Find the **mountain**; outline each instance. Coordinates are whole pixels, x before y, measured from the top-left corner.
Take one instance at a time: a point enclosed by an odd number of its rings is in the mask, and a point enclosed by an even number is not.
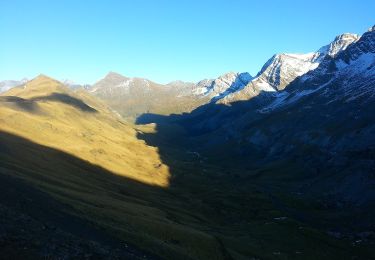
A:
[[[287,193],[296,195],[285,195],[296,203],[315,205],[301,210],[284,201],[291,209],[290,213],[302,222],[307,221],[324,229],[344,237],[353,237],[362,232],[373,232],[373,222],[375,199],[374,185],[375,153],[375,120],[373,116],[375,108],[375,32],[374,27],[361,36],[346,34],[338,37],[329,45],[312,54],[302,55],[281,54],[273,57],[250,83],[242,89],[227,96],[221,100],[198,107],[190,113],[165,117],[146,115],[159,125],[157,134],[153,138],[149,137],[145,140],[154,140],[167,135],[163,130],[163,124],[182,126],[188,139],[187,146],[207,162],[231,171],[234,167],[244,169],[240,178],[244,182],[260,185],[258,189],[276,192],[280,196]],[[258,171],[257,176],[245,173],[253,170]],[[143,117],[139,117],[138,122],[143,122]]]
[[[222,103],[226,104],[237,101],[250,99],[262,92],[273,92],[282,90],[295,79],[318,67],[321,61],[327,56],[333,57],[346,48],[352,43],[358,40],[359,36],[355,34],[346,33],[336,37],[333,42],[325,46],[321,47],[318,51],[306,54],[277,54],[268,60],[256,77],[252,77],[248,72],[241,73],[229,72],[215,79],[204,79],[195,84],[189,83],[183,84],[179,83],[177,89],[184,93],[176,92],[168,88],[163,89],[168,91],[158,99],[163,99],[164,95],[172,96],[172,100],[167,103],[169,104],[178,97],[184,96],[189,98],[186,102],[192,103],[198,99],[201,101],[196,104],[178,109],[173,106],[165,112],[158,111],[154,108],[147,109],[143,108],[138,111],[146,113],[164,114],[188,112],[197,107],[212,102]],[[119,78],[119,75],[111,77],[111,72],[105,82],[100,81],[96,84],[102,89],[104,84],[107,90],[115,86],[119,87],[119,82],[123,81],[126,82],[126,78]],[[149,102],[150,96],[145,99],[135,103]],[[159,84],[159,88],[155,88],[151,93],[162,91]],[[110,102],[114,97],[107,95],[106,99]],[[138,84],[141,89],[145,87],[141,84]],[[128,91],[122,95],[130,95]],[[111,81],[115,78],[120,81]],[[94,93],[98,92],[95,87]],[[171,87],[171,84],[166,85]]]
[[[80,84],[75,82],[75,81],[68,79],[64,79],[60,81],[63,83],[61,84],[63,84],[71,89],[75,90],[79,89],[83,89],[88,90],[92,87],[88,84]]]
[[[165,85],[158,84],[149,80],[140,78],[129,78],[113,72],[111,72],[102,79],[93,85],[90,92],[105,101],[115,110],[126,118],[134,118],[144,113],[168,114],[177,113],[188,112],[201,105],[220,99],[229,94],[240,90],[247,85],[252,78],[248,73],[228,73],[223,75],[216,79],[208,79],[200,81],[196,84],[188,82],[175,81]]]
[[[17,81],[19,80],[10,80],[0,81],[0,93],[7,91],[12,88],[18,86],[25,84],[28,80],[29,79],[24,78],[24,79]],[[61,80],[62,84],[63,84],[68,87],[75,90],[76,89],[89,89],[91,85],[85,84],[82,85],[68,79],[63,79],[65,80]]]
[[[339,53],[347,48],[351,44],[359,39],[359,36],[355,34],[346,33],[336,37],[333,42],[325,46],[321,47],[318,51],[305,54],[292,54],[284,53],[275,55],[267,61],[255,78],[245,87],[243,89],[225,97],[220,103],[228,103],[243,100],[247,100],[257,95],[261,92],[270,92],[281,91],[298,77],[303,75],[312,70],[316,69],[325,57],[334,57]]]
[[[17,80],[10,80],[0,81],[0,93],[4,92],[16,86],[18,86],[23,84],[28,81],[26,80],[28,79],[23,79],[19,81]]]
[[[188,95],[192,84],[183,82],[175,82],[165,85],[161,85],[146,79],[140,78],[129,78],[113,72],[110,73],[93,85],[89,92],[105,101],[116,111],[126,118],[133,118],[143,113],[151,111],[162,114],[169,114],[173,112],[184,111],[188,111],[194,108],[195,100],[191,100]]]
[[[243,88],[251,81],[252,77],[249,73],[238,73],[230,72],[221,76],[216,79],[206,79],[199,82],[194,86],[193,93],[198,96],[201,95],[210,97],[212,101],[218,100],[232,93],[240,90]]]
[[[375,146],[374,131],[375,123],[372,117],[375,101],[375,31],[371,29],[360,37],[349,34],[340,35],[329,45],[320,49],[321,51],[303,56],[277,55],[267,62],[256,78],[240,91],[246,91],[266,84],[270,91],[262,90],[255,94],[249,100],[232,102],[230,108],[219,104],[200,107],[189,115],[173,118],[196,134],[205,136],[206,145],[210,148],[232,142],[241,144],[232,148],[246,158],[257,153],[265,161],[297,155],[303,159],[304,150],[316,153],[310,157],[312,170],[315,167],[328,167],[328,165],[347,165],[347,169],[341,169],[348,174],[347,178],[354,182],[353,178],[360,178],[354,174],[361,168],[367,175],[356,186],[362,188],[361,193],[359,189],[349,195],[343,191],[344,183],[337,184],[337,192],[351,201],[364,202],[375,201],[375,196],[369,187],[373,181],[367,174],[372,171],[374,161],[370,158]],[[275,81],[275,75],[281,79]],[[363,158],[360,164],[357,158]],[[230,98],[235,98],[239,91]],[[301,70],[303,64],[307,65]],[[355,156],[355,160],[350,156]]]

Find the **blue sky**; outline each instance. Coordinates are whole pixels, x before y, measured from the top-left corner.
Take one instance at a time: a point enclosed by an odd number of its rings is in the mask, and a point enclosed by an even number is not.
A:
[[[41,73],[60,79],[68,78],[81,83],[92,83],[101,78],[109,71],[115,71],[127,76],[145,77],[160,83],[164,83],[174,80],[197,81],[204,78],[212,78],[229,71],[247,71],[254,75],[259,71],[261,67],[273,54],[281,52],[311,52],[330,42],[336,35],[346,32],[362,33],[375,23],[375,0],[353,1],[349,0],[285,1],[207,0],[150,0],[116,1],[112,0],[92,1],[63,0],[59,1],[38,1],[0,0],[0,80],[11,79],[31,78]]]

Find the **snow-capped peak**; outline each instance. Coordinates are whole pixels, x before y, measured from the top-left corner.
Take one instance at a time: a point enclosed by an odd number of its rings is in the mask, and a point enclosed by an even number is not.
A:
[[[335,58],[340,53],[349,47],[353,43],[357,42],[360,38],[357,34],[345,33],[338,36],[329,44],[320,48],[318,51],[304,54],[283,53],[272,56],[264,65],[255,78],[251,80],[247,87],[230,95],[225,98],[225,102],[231,102],[248,98],[252,98],[261,92],[265,92],[282,91],[287,86],[299,77],[305,77],[302,79],[306,80],[305,74],[319,67],[319,65],[328,57]]]
[[[229,72],[222,75],[216,79],[206,79],[201,81],[197,83],[193,90],[193,94],[197,95],[201,95],[208,96],[213,99],[217,100],[225,96],[230,93],[241,90],[243,88],[251,81],[253,77],[249,73],[245,72],[243,73]]]
[[[257,78],[263,82],[267,82],[273,89],[281,90],[296,78],[302,75],[315,68],[320,64],[316,62],[315,57],[317,53],[297,54],[292,54],[284,53],[275,55],[264,65],[259,73],[258,72]]]
[[[282,90],[295,79],[318,67],[321,61],[327,56],[334,57],[339,53],[347,48],[351,44],[360,38],[357,34],[345,33],[335,37],[333,42],[321,48],[316,52],[304,54],[294,54],[284,53],[275,55],[266,63],[256,77],[260,79],[264,82],[267,82],[270,86],[278,90]]]
[[[317,51],[319,57],[323,58],[327,55],[331,56],[332,57],[336,57],[338,53],[339,53],[347,48],[352,43],[357,41],[360,37],[359,35],[350,33],[345,33],[335,37],[334,41],[329,44],[325,46],[324,46]]]

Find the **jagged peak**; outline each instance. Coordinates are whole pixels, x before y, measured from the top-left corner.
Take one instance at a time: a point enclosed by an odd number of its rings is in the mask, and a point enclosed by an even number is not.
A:
[[[344,33],[335,37],[333,41],[329,44],[322,47],[317,51],[318,55],[317,59],[325,57],[327,55],[333,57],[337,56],[337,54],[344,50],[351,44],[359,40],[360,36],[356,34],[350,33]]]
[[[215,81],[220,80],[226,82],[233,82],[238,80],[245,81],[249,81],[253,78],[248,72],[244,72],[240,73],[241,72],[236,72],[230,71],[232,72],[228,72],[218,77]]]
[[[218,78],[226,78],[235,76],[239,74],[238,72],[230,71],[228,72],[227,72],[219,76]]]
[[[341,34],[335,37],[335,38],[333,42],[339,41],[341,40],[345,40],[354,41],[358,39],[359,39],[360,36],[358,34],[350,33],[345,33]]]
[[[371,32],[375,31],[375,25],[371,27],[367,30],[367,32]]]
[[[240,72],[231,71],[227,72],[218,77],[219,78],[224,78],[236,76],[245,75],[251,75],[247,72]]]
[[[276,58],[278,54],[274,54],[273,56],[266,61],[266,63],[265,63],[257,74],[256,77],[258,77],[272,64]]]
[[[210,84],[215,80],[213,79],[209,79],[205,78],[207,79],[203,79],[199,81],[194,85],[198,86],[208,85]]]

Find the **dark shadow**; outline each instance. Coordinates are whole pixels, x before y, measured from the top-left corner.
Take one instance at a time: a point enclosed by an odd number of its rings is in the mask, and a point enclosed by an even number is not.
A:
[[[0,249],[1,255],[7,259],[33,258],[38,259],[63,257],[68,258],[121,259],[157,259],[159,258],[138,248],[130,241],[124,241],[108,229],[104,229],[98,225],[103,219],[85,216],[84,211],[78,210],[74,205],[55,199],[61,196],[66,199],[77,200],[76,204],[83,203],[87,205],[86,210],[98,208],[97,201],[83,197],[91,192],[101,193],[99,191],[110,184],[115,200],[127,200],[126,196],[122,197],[122,191],[129,195],[138,190],[157,192],[157,188],[142,184],[136,181],[117,176],[102,168],[55,149],[34,143],[26,139],[4,132],[0,132]],[[83,196],[80,200],[74,192]],[[92,185],[98,190],[89,190]],[[77,188],[69,190],[68,185]],[[106,210],[104,204],[102,211]]]
[[[2,103],[6,105],[10,105],[12,107],[17,109],[17,108],[27,112],[36,113],[40,112],[40,108],[39,108],[38,104],[30,100],[14,96],[0,96],[0,103]]]
[[[96,113],[98,111],[97,110],[88,105],[84,102],[81,100],[66,94],[60,93],[53,93],[47,96],[35,97],[29,100],[34,102],[45,101],[49,101],[58,102],[69,105],[80,110],[84,112]]]
[[[42,102],[47,101],[57,102],[69,105],[84,112],[93,113],[97,113],[98,111],[79,99],[71,96],[67,94],[59,93],[52,93],[51,95],[45,96],[36,97],[28,99],[21,98],[16,96],[0,96],[0,103],[4,103],[5,105],[9,105],[13,107],[13,108],[17,108],[27,112],[34,113],[40,113],[41,111],[40,106],[39,108],[38,102]]]

